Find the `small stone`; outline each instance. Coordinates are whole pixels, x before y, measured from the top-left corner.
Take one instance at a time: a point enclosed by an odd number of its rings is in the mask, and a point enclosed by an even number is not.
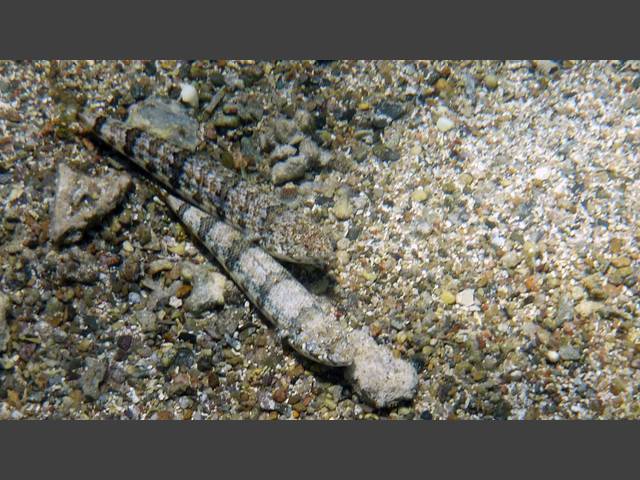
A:
[[[474,295],[474,289],[465,289],[457,294],[455,299],[457,304],[466,307],[472,306],[475,302]]]
[[[521,261],[522,259],[518,253],[511,251],[510,251],[503,256],[501,260],[502,264],[506,267],[512,269],[516,267]]]
[[[132,185],[130,175],[123,173],[118,173],[111,171],[103,176],[96,178],[78,173],[61,163],[58,169],[57,187],[49,230],[49,236],[53,242],[59,244],[74,243],[80,240],[85,230],[94,225],[117,206]]]
[[[150,332],[155,332],[157,327],[156,323],[157,319],[155,313],[147,310],[141,310],[135,313],[135,318],[139,324],[143,332],[149,333]]]
[[[310,134],[315,130],[316,125],[315,120],[311,113],[306,110],[298,110],[294,116],[294,120],[299,130],[305,133]]]
[[[594,313],[598,312],[603,308],[603,304],[601,302],[597,302],[586,300],[579,303],[575,308],[575,312],[581,317],[588,317]]]
[[[596,300],[605,300],[608,296],[607,292],[603,288],[603,280],[600,274],[596,273],[586,277],[582,279],[582,284],[589,293],[590,296]]]
[[[153,136],[172,143],[177,146],[186,150],[195,151],[199,143],[198,134],[199,123],[189,115],[185,107],[177,101],[158,97],[150,97],[143,101],[132,105],[129,109],[129,116],[127,120],[127,125],[134,128],[138,128]]]
[[[556,62],[549,60],[534,60],[533,62],[534,68],[544,75],[551,75],[555,73],[559,70],[559,66]]]
[[[551,363],[556,363],[560,360],[560,356],[557,352],[553,350],[549,350],[548,352],[547,350],[546,356],[547,360]]]
[[[185,242],[179,242],[175,244],[168,247],[168,251],[175,254],[180,256],[184,256],[186,252],[186,247]]]
[[[199,104],[199,100],[198,93],[195,87],[189,84],[183,83],[181,86],[180,101],[181,101],[189,105],[195,109],[197,109]]]
[[[86,362],[87,367],[83,375],[81,376],[80,381],[81,388],[84,395],[93,400],[95,400],[99,397],[100,393],[99,387],[106,375],[107,367],[106,361],[95,358],[88,358]]]
[[[511,372],[509,376],[511,381],[518,381],[522,379],[522,372],[519,370],[515,370]]]
[[[12,122],[20,122],[21,117],[18,111],[6,103],[0,102],[0,119],[4,119],[8,120]]]
[[[428,198],[428,194],[427,193],[424,189],[420,188],[418,188],[412,193],[411,197],[414,202],[421,202],[427,199]]]
[[[614,267],[619,268],[627,267],[631,264],[631,260],[627,257],[623,256],[617,256],[613,258],[612,257],[611,263]]]
[[[624,246],[624,241],[622,238],[616,237],[611,239],[610,246],[611,253],[616,254],[617,254],[621,251]]]
[[[284,161],[276,164],[271,171],[271,180],[274,185],[280,185],[293,180],[303,178],[307,170],[308,166],[307,159],[302,155],[291,157]]]
[[[398,161],[401,157],[400,153],[395,150],[379,144],[373,148],[373,152],[381,161],[386,162],[393,162]]]
[[[139,304],[141,301],[141,295],[136,292],[130,292],[128,296],[128,299],[129,303],[134,304]]]
[[[290,145],[279,145],[274,149],[269,158],[271,165],[295,155],[297,152],[296,148]]]
[[[570,360],[572,361],[579,360],[581,356],[580,352],[574,347],[570,345],[564,345],[559,348],[559,355],[562,360]]]
[[[184,303],[185,309],[193,314],[198,315],[218,307],[224,305],[225,301],[224,293],[226,282],[225,276],[217,272],[212,272],[204,268],[199,268],[193,277],[193,289],[191,293]]]
[[[219,377],[217,373],[215,372],[211,372],[208,376],[207,380],[208,382],[209,387],[213,389],[217,388],[220,384]]]
[[[299,147],[300,155],[304,156],[308,161],[310,165],[315,166],[320,165],[321,150],[315,142],[309,138],[305,138],[301,143]]]
[[[573,321],[574,306],[572,300],[566,295],[562,295],[559,301],[557,311],[555,317],[555,321],[556,327],[560,327],[563,323]]]
[[[281,387],[277,389],[272,393],[272,399],[276,402],[281,403],[285,402],[285,401],[287,397],[287,391],[286,387]]]
[[[340,197],[336,202],[333,208],[333,212],[336,218],[341,221],[348,220],[352,216],[353,212],[353,207],[349,199],[345,197]]]
[[[10,305],[10,301],[8,296],[1,292],[0,293],[0,353],[6,351],[9,341],[9,327],[7,321],[8,312]]]
[[[149,264],[148,270],[148,274],[152,276],[162,271],[172,270],[174,264],[168,260],[164,259],[160,259],[154,261]]]
[[[498,84],[498,80],[496,76],[492,74],[487,74],[483,79],[485,86],[491,90],[495,90],[497,88]]]
[[[234,129],[240,127],[240,120],[238,116],[232,115],[227,115],[221,114],[216,116],[213,120],[213,124],[216,128],[227,129]]]
[[[441,132],[446,132],[450,130],[455,126],[454,122],[447,117],[443,116],[438,119],[436,126]]]
[[[552,173],[552,171],[550,168],[546,166],[542,166],[537,168],[534,173],[534,179],[540,182],[541,182],[545,181],[549,179]]]
[[[443,290],[440,296],[441,300],[441,301],[447,305],[451,305],[455,303],[456,301],[456,296],[451,292],[447,290]]]
[[[388,117],[392,120],[396,120],[402,116],[405,112],[404,106],[399,102],[387,101],[383,101],[379,103],[376,109],[379,113]]]

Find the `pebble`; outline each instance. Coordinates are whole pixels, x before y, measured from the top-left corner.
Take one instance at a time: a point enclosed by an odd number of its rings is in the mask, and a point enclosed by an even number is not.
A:
[[[553,350],[549,350],[548,352],[547,350],[546,356],[547,360],[552,363],[556,363],[559,361],[560,357],[559,353]]]
[[[141,310],[135,313],[135,319],[139,324],[143,332],[155,332],[157,327],[157,319],[156,314],[148,310]]]
[[[308,167],[307,159],[303,156],[299,155],[287,159],[274,165],[271,170],[271,180],[274,185],[280,185],[290,181],[299,179],[304,177]]]
[[[447,305],[451,305],[455,303],[456,301],[456,296],[451,292],[447,290],[443,290],[440,296],[440,297],[443,303]]]
[[[475,303],[474,294],[474,289],[466,289],[456,294],[456,303],[462,306],[467,307],[471,306]]]
[[[519,265],[522,259],[520,255],[516,252],[510,251],[502,257],[501,261],[504,266],[508,268],[512,269]]]
[[[412,193],[411,197],[413,201],[418,202],[422,202],[428,198],[428,194],[427,193],[424,189],[420,188],[416,189]]]
[[[180,101],[181,101],[189,105],[195,109],[197,109],[199,104],[199,98],[198,93],[195,87],[189,84],[183,83],[181,86]]]
[[[152,276],[162,271],[167,271],[173,269],[173,263],[168,260],[164,259],[160,259],[154,261],[149,264],[148,269],[148,274]]]
[[[221,114],[214,117],[213,121],[213,125],[218,128],[230,129],[234,129],[240,127],[240,120],[238,116],[232,115],[227,115]]]
[[[278,145],[274,150],[269,157],[272,165],[278,162],[286,159],[290,157],[295,155],[297,152],[296,148],[290,145]]]
[[[556,327],[560,327],[563,323],[573,321],[574,307],[572,300],[566,295],[562,295],[559,301],[555,317],[555,321]]]
[[[618,268],[622,268],[627,267],[631,264],[631,262],[630,258],[622,256],[616,256],[611,259],[611,263],[614,267]]]
[[[485,86],[491,90],[495,90],[497,88],[498,84],[498,80],[496,76],[492,74],[487,74],[483,79]]]
[[[552,170],[548,167],[546,166],[542,166],[537,168],[534,173],[534,179],[538,181],[545,181],[549,179],[552,173]]]
[[[78,242],[87,228],[95,224],[118,205],[132,185],[130,175],[111,170],[105,175],[98,177],[93,177],[76,172],[61,162],[58,169],[57,183],[52,216],[49,228],[49,237],[54,243],[63,244]]]
[[[176,309],[181,307],[183,303],[182,299],[181,299],[176,296],[171,296],[169,299],[169,304],[171,307],[176,308]]]
[[[580,352],[574,347],[570,345],[564,345],[559,348],[559,356],[564,360],[579,360],[581,356]]]
[[[185,309],[193,314],[198,315],[218,307],[224,305],[225,301],[224,293],[226,282],[226,277],[218,272],[212,272],[203,267],[197,269],[193,277],[193,288],[190,294],[184,302]]]
[[[450,130],[455,126],[454,122],[447,117],[443,116],[438,119],[436,126],[441,132],[446,132]]]
[[[128,299],[129,303],[134,304],[139,304],[141,301],[141,295],[136,292],[130,292],[128,296]]]
[[[550,75],[558,71],[559,66],[556,62],[549,60],[534,60],[533,62],[534,68],[544,75]]]
[[[167,99],[154,96],[132,105],[129,109],[129,114],[126,124],[131,127],[137,128],[186,150],[195,151],[199,143],[198,133],[199,125],[197,121],[189,115],[185,107],[175,100]]]
[[[99,397],[100,393],[99,387],[106,375],[107,367],[106,361],[95,358],[88,358],[86,362],[87,367],[80,379],[80,384],[82,391],[86,397],[95,400]]]
[[[18,111],[9,105],[3,102],[0,102],[0,119],[4,119],[8,120],[12,122],[18,122],[22,119]]]
[[[9,328],[7,323],[7,319],[10,302],[9,298],[5,293],[0,292],[0,353],[4,352],[7,348],[9,340]]]
[[[348,198],[344,197],[340,197],[336,202],[333,208],[333,212],[336,218],[341,221],[348,220],[352,216],[353,212],[353,207]]]
[[[388,117],[392,119],[392,120],[396,120],[402,116],[405,112],[403,104],[399,102],[387,101],[383,101],[379,103],[376,109],[379,113]]]
[[[603,308],[603,304],[601,302],[597,302],[588,300],[584,300],[578,304],[575,308],[575,312],[581,317],[588,317],[594,313],[598,312]]]

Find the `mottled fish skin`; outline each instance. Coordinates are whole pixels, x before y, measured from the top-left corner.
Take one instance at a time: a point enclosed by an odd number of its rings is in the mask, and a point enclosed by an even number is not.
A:
[[[234,281],[245,293],[251,302],[258,307],[268,320],[275,326],[279,336],[287,341],[290,346],[304,356],[319,363],[330,366],[350,366],[353,362],[353,350],[349,342],[349,331],[339,323],[335,317],[324,310],[318,300],[301,285],[285,268],[262,249],[244,239],[241,233],[215,215],[211,215],[171,195],[166,195],[164,199],[180,220],[203,244],[212,253]]]
[[[317,225],[292,211],[275,196],[248,182],[213,159],[203,154],[191,153],[160,140],[139,129],[128,127],[126,123],[85,110],[79,116],[81,124],[117,151],[124,155],[151,175],[154,179],[208,213],[217,214],[255,240],[273,256],[282,260],[325,267],[331,265],[335,258],[333,245],[327,233]]]

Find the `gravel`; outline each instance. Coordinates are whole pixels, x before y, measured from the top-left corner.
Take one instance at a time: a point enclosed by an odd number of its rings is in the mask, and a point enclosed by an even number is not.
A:
[[[0,74],[7,82],[0,94],[0,285],[6,314],[0,325],[1,366],[0,418],[352,419],[373,418],[640,419],[637,397],[640,380],[639,316],[640,214],[638,72],[630,62],[585,61],[341,61],[325,64],[307,61],[159,61],[0,62]],[[322,285],[322,297],[349,331],[365,330],[396,357],[423,366],[417,377],[387,388],[414,398],[379,411],[363,400],[369,382],[381,382],[386,362],[376,378],[365,379],[334,397],[342,373],[317,370],[284,346],[269,325],[225,276],[224,303],[195,313],[187,308],[200,277],[184,278],[180,268],[184,261],[224,276],[177,223],[144,180],[133,174],[128,196],[114,194],[120,175],[110,166],[111,154],[81,135],[75,117],[81,105],[95,107],[121,119],[139,99],[178,98],[185,79],[197,90],[201,108],[193,109],[172,100],[164,138],[184,129],[172,140],[220,159],[240,150],[242,173],[249,181],[287,200],[287,205],[326,227],[338,248],[337,261],[326,273],[291,267],[305,285]],[[77,220],[86,206],[69,206],[65,214],[55,216],[57,174],[65,164],[82,183],[96,181],[104,209],[60,237],[60,221]],[[298,155],[308,162],[304,172],[280,185],[272,184],[272,169]],[[280,145],[290,147],[282,159],[269,157]],[[212,124],[221,115],[230,117],[221,128]]]

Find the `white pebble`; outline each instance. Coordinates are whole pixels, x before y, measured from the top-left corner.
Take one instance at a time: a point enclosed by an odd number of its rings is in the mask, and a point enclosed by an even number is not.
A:
[[[474,289],[466,289],[456,294],[456,303],[462,306],[468,307],[474,304],[475,301],[474,296]]]
[[[181,299],[175,296],[171,296],[169,300],[169,305],[174,308],[178,308],[182,306],[182,302],[183,303]]]
[[[181,85],[181,89],[180,100],[185,103],[193,107],[193,108],[197,108],[199,103],[199,99],[197,91],[193,86],[189,84],[183,83]]]
[[[445,132],[453,128],[455,126],[454,125],[453,121],[448,118],[444,116],[439,118],[436,125],[439,130],[443,132]]]
[[[535,179],[540,181],[544,181],[550,178],[552,172],[550,168],[545,166],[536,169],[534,176]]]
[[[554,363],[558,362],[560,358],[559,353],[553,350],[549,350],[546,355],[548,361],[552,363]]]

